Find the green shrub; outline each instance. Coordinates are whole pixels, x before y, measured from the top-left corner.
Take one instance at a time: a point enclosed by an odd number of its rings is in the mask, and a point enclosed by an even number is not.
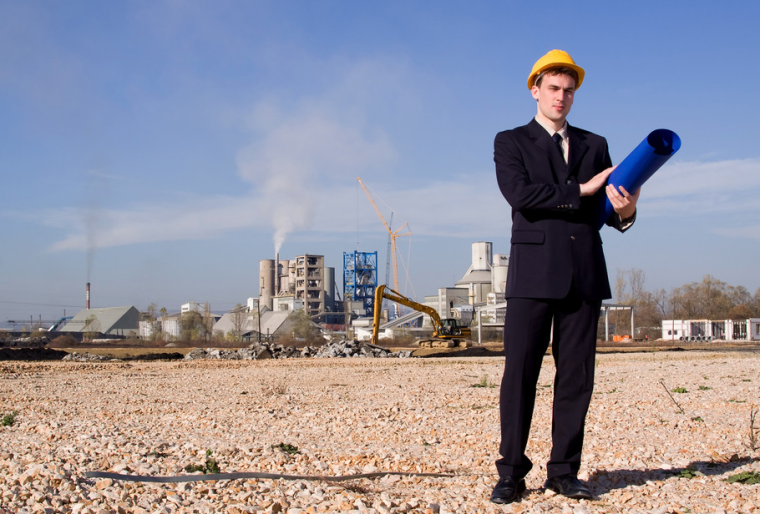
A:
[[[185,471],[190,473],[195,472],[201,472],[204,474],[216,474],[220,473],[220,468],[217,462],[212,457],[212,450],[208,449],[206,451],[206,460],[204,465],[196,465],[192,464],[188,465],[184,468]]]
[[[278,445],[274,445],[273,448],[277,448],[290,455],[294,455],[300,453],[299,449],[297,446],[288,444],[286,443],[281,443]]]
[[[4,415],[0,421],[0,426],[12,426],[15,422],[17,414],[17,410],[12,412]]]
[[[728,477],[727,481],[730,483],[741,483],[749,485],[760,484],[760,473],[753,471],[751,472],[744,472]]]

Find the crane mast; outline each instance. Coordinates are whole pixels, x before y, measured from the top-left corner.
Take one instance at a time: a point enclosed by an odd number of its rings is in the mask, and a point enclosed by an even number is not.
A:
[[[358,181],[378,216],[389,234],[391,247],[391,258],[393,273],[393,288],[397,291],[399,290],[397,256],[396,237],[411,235],[411,232],[403,233],[399,232],[407,226],[406,222],[394,232],[386,221],[368,189],[362,181],[361,178],[357,178]]]

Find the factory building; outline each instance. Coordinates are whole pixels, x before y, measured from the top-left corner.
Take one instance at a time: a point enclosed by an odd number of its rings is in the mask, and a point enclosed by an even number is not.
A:
[[[377,274],[377,252],[363,252],[355,251],[351,253],[344,252],[343,281],[343,291],[344,301],[349,303],[349,311],[361,317],[372,317],[374,312],[375,291],[378,285]]]
[[[101,334],[116,336],[136,336],[139,330],[138,325],[140,312],[133,306],[86,309],[79,312],[58,331],[72,333],[70,332]]]
[[[744,320],[662,320],[662,339],[673,341],[687,341],[698,342],[718,340],[731,341],[760,341],[760,318],[751,318]]]
[[[324,266],[324,256],[307,254],[299,256],[292,260],[280,260],[277,254],[274,260],[265,259],[260,261],[260,285],[259,296],[262,308],[266,307],[268,310],[292,309],[296,306],[302,306],[309,315],[314,316],[334,311],[335,299],[335,273],[334,268]]]
[[[472,243],[471,252],[471,264],[460,280],[455,283],[454,287],[440,288],[437,295],[426,296],[424,303],[437,311],[442,318],[459,318],[462,323],[469,324],[473,317],[475,308],[488,303],[490,296],[492,303],[494,297],[503,296],[505,290],[509,256],[501,254],[493,254],[493,243],[481,241]],[[428,326],[430,319],[425,319],[423,326]]]
[[[287,320],[292,311],[284,310],[266,311],[259,314],[255,311],[244,310],[225,313],[213,326],[213,333],[226,335],[231,332],[237,332],[243,341],[264,340],[269,340],[292,332],[292,323]]]

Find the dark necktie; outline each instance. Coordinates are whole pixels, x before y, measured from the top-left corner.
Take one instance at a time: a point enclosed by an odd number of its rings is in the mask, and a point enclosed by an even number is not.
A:
[[[559,151],[559,152],[563,159],[563,161],[565,160],[564,155],[564,151],[562,147],[562,142],[563,138],[562,137],[559,133],[555,133],[552,137]]]

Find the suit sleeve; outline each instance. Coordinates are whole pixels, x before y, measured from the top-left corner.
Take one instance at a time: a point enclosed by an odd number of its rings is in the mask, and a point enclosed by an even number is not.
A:
[[[544,210],[568,212],[580,209],[580,187],[577,183],[565,184],[558,184],[551,181],[542,182],[537,180],[536,173],[528,169],[524,152],[520,148],[512,134],[508,131],[497,134],[494,144],[494,157],[498,185],[504,197],[513,209],[520,211],[533,210]]]
[[[629,219],[623,221],[618,214],[613,212],[610,216],[605,223],[609,226],[623,233],[629,229],[635,223],[637,211],[634,211],[633,216]]]
[[[623,233],[629,229],[635,223],[637,211],[636,210],[631,218],[623,221],[617,213],[613,212],[605,222],[605,224]],[[604,157],[605,161],[605,169],[612,166],[611,160],[609,153],[608,147],[605,142],[604,152],[605,151]],[[606,201],[606,196],[605,189],[603,186],[597,194],[601,198],[597,201],[602,202]]]

